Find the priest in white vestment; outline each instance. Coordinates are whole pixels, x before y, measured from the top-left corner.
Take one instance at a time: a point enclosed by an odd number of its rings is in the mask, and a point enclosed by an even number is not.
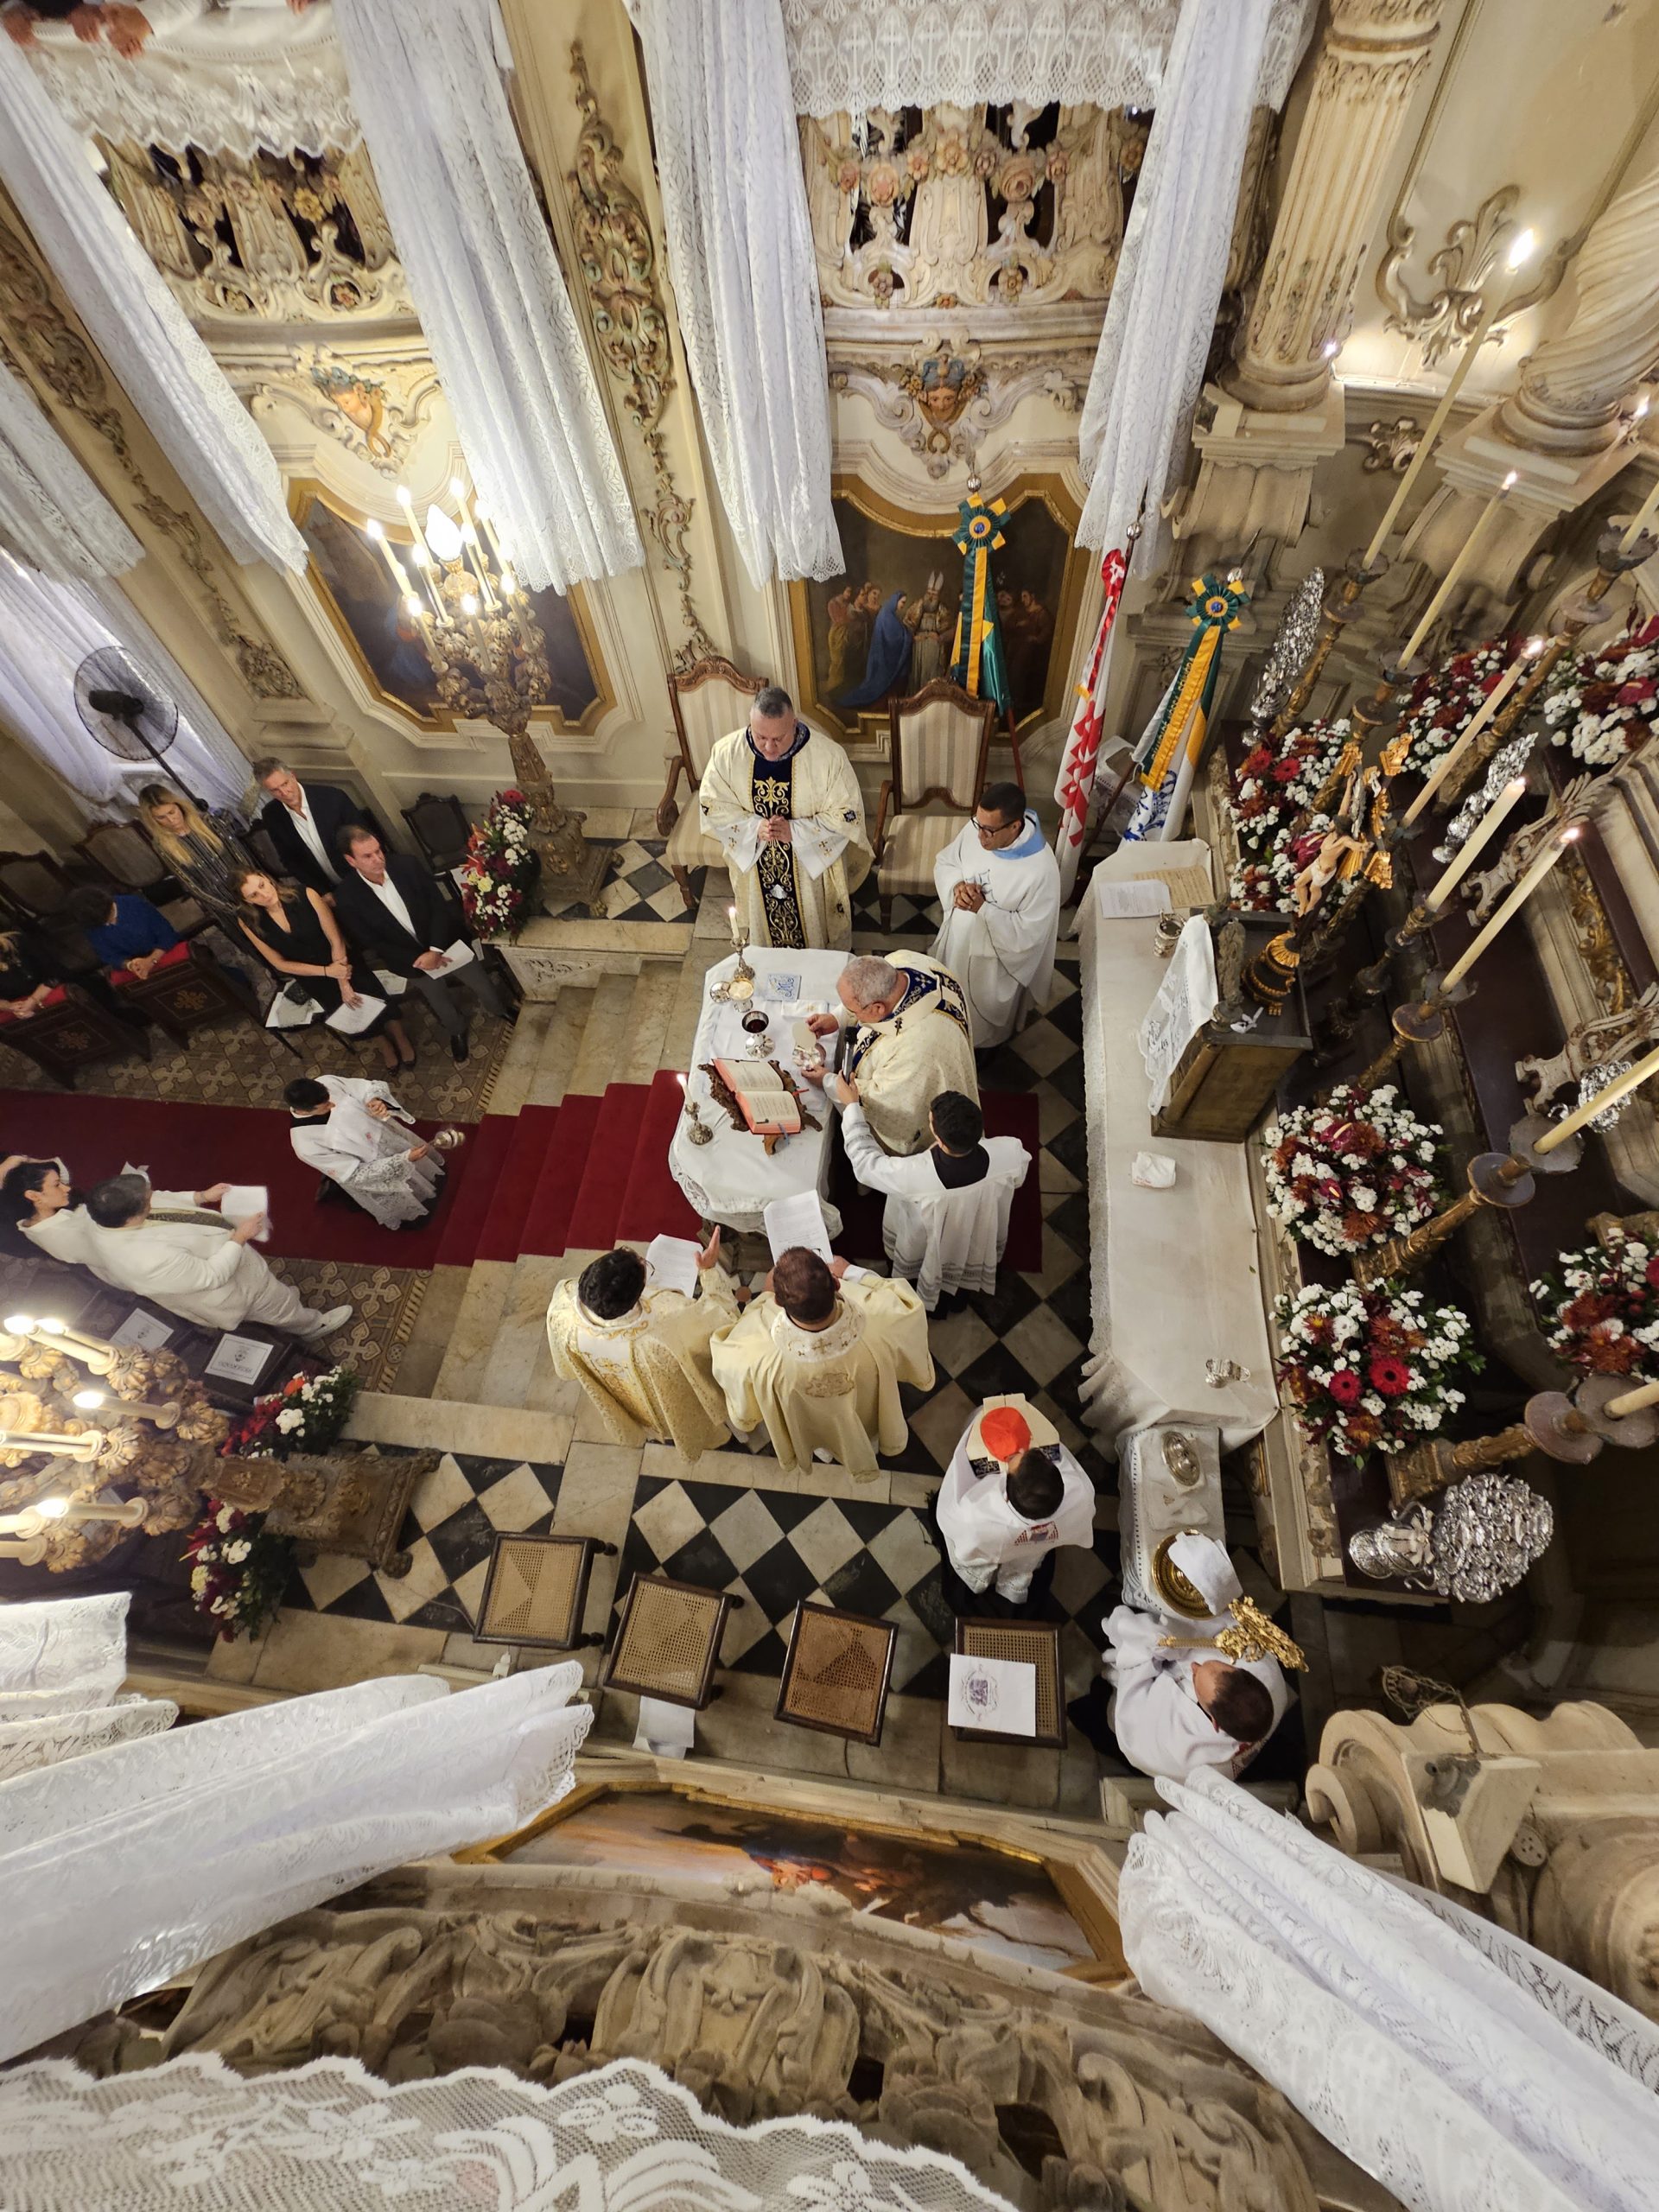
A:
[[[1199,1766],[1214,1766],[1236,1779],[1285,1715],[1290,1699],[1284,1675],[1275,1658],[1235,1662],[1205,1637],[1226,1627],[1225,1611],[1242,1587],[1225,1548],[1216,1539],[1188,1533],[1174,1539],[1169,1558],[1212,1609],[1209,1620],[1185,1620],[1118,1605],[1103,1622],[1109,1642],[1102,1669],[1114,1687],[1109,1722],[1122,1757],[1144,1773],[1182,1781]]]
[[[712,1342],[714,1374],[725,1393],[730,1425],[745,1436],[764,1421],[777,1459],[786,1469],[809,1468],[814,1459],[837,1462],[855,1477],[874,1478],[879,1455],[902,1452],[909,1433],[898,1389],[902,1382],[928,1389],[934,1380],[925,1310],[910,1286],[825,1261],[798,1246],[780,1254],[764,1292]]]
[[[933,875],[944,919],[931,953],[961,980],[969,1005],[976,1049],[982,1051],[1007,1040],[1030,1009],[1046,1005],[1052,978],[1062,893],[1058,863],[1019,785],[1009,782],[987,786],[970,823],[938,857]]]
[[[860,787],[847,753],[834,740],[798,721],[788,692],[772,684],[756,696],[747,727],[718,741],[699,783],[698,801],[702,832],[720,845],[727,861],[745,943],[785,948],[847,948],[851,944],[852,893],[868,873],[871,858]]]
[[[266,1225],[261,1214],[234,1223],[184,1194],[155,1192],[142,1173],[124,1173],[96,1185],[87,1198],[93,1268],[105,1282],[140,1295],[204,1329],[231,1331],[250,1322],[309,1340],[323,1338],[344,1325],[353,1310],[347,1303],[323,1312],[308,1306],[295,1289],[275,1274],[251,1242]]]
[[[290,1142],[296,1156],[329,1178],[383,1227],[394,1229],[423,1221],[434,1207],[445,1171],[442,1155],[414,1132],[411,1117],[382,1081],[327,1075],[297,1078],[286,1087],[284,1096],[291,1116]]]
[[[1007,1240],[1013,1196],[1028,1173],[1031,1155],[1017,1138],[985,1138],[982,1114],[976,1101],[956,1091],[942,1091],[930,1104],[931,1148],[904,1158],[885,1154],[869,1129],[857,1083],[843,1076],[830,1079],[836,1103],[842,1109],[842,1136],[847,1158],[861,1185],[884,1192],[883,1242],[893,1274],[912,1281],[928,1313],[969,1293],[991,1294]]]
[[[887,959],[868,956],[850,958],[836,982],[842,1014],[809,1014],[808,1025],[827,1046],[844,1024],[851,1032],[842,1052],[839,1071],[855,1079],[868,1128],[883,1152],[904,1157],[925,1150],[932,1141],[928,1115],[932,1100],[944,1091],[957,1091],[976,1102],[979,1096],[967,1001],[959,981],[928,954],[898,953]]]
[[[634,1451],[649,1440],[671,1443],[687,1462],[729,1442],[723,1395],[713,1377],[709,1346],[715,1333],[734,1320],[738,1311],[733,1286],[719,1264],[720,1231],[698,1255],[698,1294],[693,1298],[664,1285],[649,1285],[645,1261],[626,1246],[602,1255],[575,1277],[556,1284],[545,1320],[554,1369],[563,1379],[577,1381],[612,1439]]]
[[[937,1518],[951,1567],[970,1592],[978,1596],[991,1589],[1009,1605],[1022,1605],[1030,1597],[1033,1577],[1042,1559],[1059,1546],[1071,1545],[1093,1549],[1096,1497],[1092,1482],[1045,1416],[1025,1397],[1017,1395],[987,1400],[959,1442],[936,1498]]]

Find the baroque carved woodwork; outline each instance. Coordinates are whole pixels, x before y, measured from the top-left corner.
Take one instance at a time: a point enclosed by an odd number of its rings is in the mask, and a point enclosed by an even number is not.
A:
[[[855,393],[868,401],[879,423],[920,459],[929,477],[940,480],[957,463],[973,468],[982,441],[1007,422],[1024,398],[1045,396],[1060,414],[1080,413],[1088,386],[1092,359],[1087,354],[1027,354],[999,353],[982,360],[979,346],[970,343],[959,349],[943,338],[918,347],[906,359],[846,359],[832,363],[829,379],[833,391]]]

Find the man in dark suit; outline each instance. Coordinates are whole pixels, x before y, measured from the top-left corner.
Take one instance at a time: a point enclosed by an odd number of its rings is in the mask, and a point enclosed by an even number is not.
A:
[[[442,895],[435,876],[421,862],[404,854],[386,855],[375,831],[350,824],[340,831],[337,850],[343,868],[335,896],[336,912],[344,931],[375,966],[405,976],[428,1001],[449,1038],[451,1056],[458,1065],[468,1058],[466,1011],[454,998],[452,984],[460,984],[493,1014],[508,1019],[508,1010],[478,957],[458,967],[446,966],[444,949],[466,938],[464,925]]]
[[[333,894],[345,871],[339,856],[339,840],[343,829],[354,825],[374,830],[372,819],[365,808],[340,788],[321,783],[302,784],[286,762],[270,755],[254,762],[254,780],[269,795],[257,817],[270,836],[285,873],[321,894]]]

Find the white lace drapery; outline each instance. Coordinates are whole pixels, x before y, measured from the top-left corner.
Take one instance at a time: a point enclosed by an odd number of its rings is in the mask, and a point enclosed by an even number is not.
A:
[[[270,448],[95,173],[87,146],[67,123],[22,52],[8,37],[0,37],[0,177],[87,333],[219,538],[239,563],[266,559],[299,573],[307,564],[305,544],[288,513],[281,474]]]
[[[758,589],[773,579],[838,577],[844,566],[830,498],[831,430],[818,281],[779,0],[632,0],[645,53],[671,271],[686,353],[723,505],[749,576]]]
[[[1659,2112],[1650,2090],[1659,2060],[1659,2033],[1631,2009],[1535,1949],[1492,1929],[1478,1943],[1408,1887],[1378,1877],[1208,1769],[1185,1784],[1158,1783],[1173,1809],[1132,1840],[1120,1885],[1120,1918],[1128,1961],[1149,1997],[1196,2016],[1286,2094],[1318,2129],[1406,2204],[1424,2212],[1650,2212],[1659,2159]]]
[[[0,547],[54,581],[111,575],[131,568],[143,556],[143,547],[77,458],[22,380],[0,362]]]
[[[77,1599],[0,1604],[0,1723],[109,1704],[126,1674],[125,1627],[130,1593],[117,1592]]]
[[[0,1979],[0,2061],[146,1991],[241,1940],[393,1866],[511,1830],[563,1796],[592,1713],[568,1702],[581,1684],[581,1668],[568,1662],[450,1694],[442,1682],[416,1675],[368,1681],[209,1720],[0,1783],[0,1892],[7,1902],[6,1973]]]
[[[1079,431],[1080,462],[1091,480],[1077,536],[1096,548],[1121,547],[1146,497],[1141,572],[1148,573],[1162,558],[1169,539],[1160,505],[1172,478],[1183,461],[1219,304],[1256,84],[1273,17],[1274,0],[1184,0],[1102,333]]]
[[[491,0],[335,0],[334,18],[367,150],[410,291],[473,474],[520,579],[537,589],[613,575],[641,564],[644,556],[620,461],[509,111],[496,64]]]
[[[131,1697],[107,1706],[0,1722],[0,1781],[166,1731],[178,1719],[180,1707],[170,1700]]]
[[[879,2143],[847,2125],[804,2114],[735,2127],[704,2112],[687,2092],[652,2065],[626,2059],[550,2086],[518,2079],[500,2069],[471,2069],[392,2088],[340,2058],[245,2080],[213,2056],[192,2056],[99,2082],[62,2062],[40,2062],[0,2075],[0,2122],[10,2202],[22,2208],[98,2207],[98,2212],[239,2212],[252,2205],[307,2212],[395,2208],[395,2212],[449,2212],[468,2204],[499,2212],[1012,2212],[1005,2199],[982,2187],[957,2161],[925,2148]]]

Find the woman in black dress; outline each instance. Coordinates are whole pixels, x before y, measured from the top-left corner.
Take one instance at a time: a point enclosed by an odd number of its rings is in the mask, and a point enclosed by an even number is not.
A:
[[[325,1016],[344,1005],[355,1007],[364,998],[385,998],[372,975],[352,963],[331,906],[317,892],[296,886],[281,887],[264,871],[251,869],[241,873],[236,885],[240,930],[264,960],[286,981],[299,985],[299,993],[321,1005]],[[386,1001],[385,1011],[367,1027],[353,1033],[374,1039],[387,1069],[413,1065],[416,1055],[402,1021]]]

